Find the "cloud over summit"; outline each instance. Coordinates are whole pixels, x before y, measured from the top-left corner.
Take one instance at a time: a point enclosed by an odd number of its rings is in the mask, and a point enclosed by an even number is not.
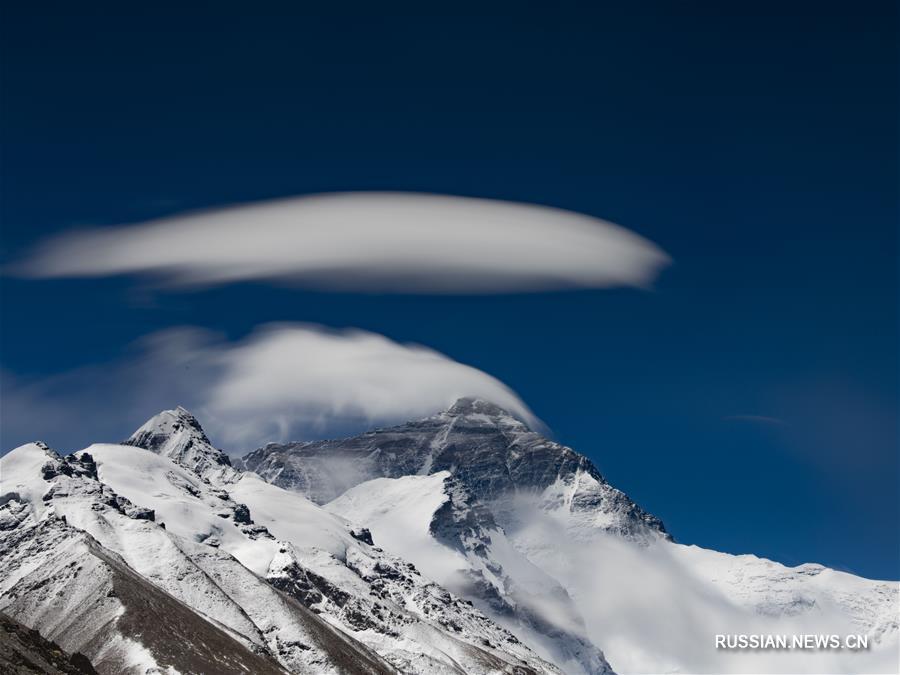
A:
[[[629,230],[593,217],[556,208],[483,199],[411,193],[335,193],[279,200],[184,214],[137,224],[70,232],[44,241],[10,271],[17,275],[36,278],[142,275],[168,286],[187,287],[259,280],[337,291],[418,293],[501,293],[623,286],[648,287],[670,260],[658,246]]]
[[[133,345],[126,356],[111,364],[92,366],[34,381],[25,381],[3,372],[3,452],[34,438],[35,432],[51,444],[120,440],[157,411],[180,404],[194,412],[215,441],[229,450],[249,450],[271,441],[284,441],[361,431],[375,424],[393,423],[426,416],[444,410],[464,395],[488,399],[533,425],[540,423],[524,402],[505,384],[488,374],[424,346],[398,343],[378,334],[360,330],[337,331],[310,324],[266,324],[242,340],[232,343],[206,330],[182,327],[151,334]]]

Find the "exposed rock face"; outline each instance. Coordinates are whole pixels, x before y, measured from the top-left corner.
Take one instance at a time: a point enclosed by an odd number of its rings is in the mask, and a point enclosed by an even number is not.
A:
[[[38,631],[28,628],[0,611],[0,671],[6,675],[47,674],[45,675],[96,675],[96,671],[87,657],[80,653],[69,654],[62,650],[57,644],[42,637]]]
[[[243,462],[246,467],[276,485],[300,492],[318,503],[327,503],[355,485],[377,477],[393,477],[449,471],[481,502],[488,503],[510,493],[527,493],[539,495],[549,488],[568,485],[564,506],[575,512],[598,515],[595,526],[631,539],[652,536],[669,537],[661,520],[645,511],[622,492],[609,484],[589,459],[569,448],[533,432],[521,421],[489,402],[466,397],[441,414],[395,427],[376,430],[346,439],[268,445],[245,456]]]
[[[374,542],[370,530],[366,528],[358,528],[358,529],[350,531],[351,536],[358,540],[371,546],[374,546]]]
[[[434,514],[429,527],[430,532],[435,539],[461,552],[482,556],[486,555],[486,548],[491,542],[491,532],[498,530],[492,512],[475,498],[466,486],[457,478],[451,477],[444,480],[444,491],[448,498]]]

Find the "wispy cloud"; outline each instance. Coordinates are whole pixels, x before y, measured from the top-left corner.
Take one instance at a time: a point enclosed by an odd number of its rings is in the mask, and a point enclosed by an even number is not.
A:
[[[540,423],[522,400],[506,385],[484,372],[423,346],[397,343],[381,335],[358,330],[336,331],[306,324],[268,324],[239,342],[229,342],[210,332],[192,328],[179,328],[152,334],[132,346],[127,355],[115,363],[89,367],[37,381],[24,381],[5,373],[2,400],[3,452],[27,440],[41,439],[73,449],[89,442],[120,440],[153,413],[181,404],[195,412],[212,436],[229,450],[251,449],[268,441],[306,438],[349,430],[357,431],[377,423],[397,422],[438,412],[463,396],[479,396],[499,404],[533,425]]]
[[[332,290],[414,293],[491,293],[622,286],[649,287],[670,259],[658,246],[629,230],[589,216],[555,208],[482,199],[410,193],[336,193],[251,204],[185,214],[138,224],[70,232],[47,240],[6,271],[25,277],[37,278],[142,275],[169,286],[182,287],[222,284],[247,280],[262,280]]]

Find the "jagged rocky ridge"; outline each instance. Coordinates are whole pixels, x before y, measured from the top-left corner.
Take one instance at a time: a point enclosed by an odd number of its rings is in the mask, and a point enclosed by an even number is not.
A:
[[[377,548],[365,531],[298,496],[267,484],[251,473],[242,475],[209,455],[212,448],[199,426],[185,410],[165,412],[137,432],[153,450],[129,446],[100,445],[66,458],[37,443],[19,448],[2,458],[4,496],[0,510],[0,564],[6,572],[0,586],[0,608],[71,650],[85,651],[101,672],[143,672],[148,668],[174,668],[182,672],[391,672],[554,673],[558,671],[468,603],[425,578],[412,565]],[[77,586],[77,597],[62,607],[59,590]]]

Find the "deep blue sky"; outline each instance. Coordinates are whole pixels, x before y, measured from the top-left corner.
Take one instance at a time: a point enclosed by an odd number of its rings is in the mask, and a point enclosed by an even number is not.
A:
[[[203,325],[239,338],[262,321],[287,320],[366,328],[402,341],[418,341],[497,376],[517,391],[562,441],[591,456],[612,482],[661,517],[678,540],[732,552],[752,552],[792,564],[811,560],[874,577],[900,578],[900,507],[898,503],[898,45],[896,3],[599,3],[532,10],[520,4],[438,9],[342,4],[340,13],[251,5],[161,9],[155,2],[114,7],[7,3],[2,22],[2,258],[9,261],[45,235],[81,225],[137,221],[186,209],[328,190],[419,190],[534,202],[586,212],[629,227],[658,243],[675,259],[651,293],[629,290],[476,297],[416,297],[310,293],[247,284],[191,293],[137,294],[132,280],[2,281],[2,369],[19,376],[39,376],[115,358],[129,341],[154,330],[181,324]]]

